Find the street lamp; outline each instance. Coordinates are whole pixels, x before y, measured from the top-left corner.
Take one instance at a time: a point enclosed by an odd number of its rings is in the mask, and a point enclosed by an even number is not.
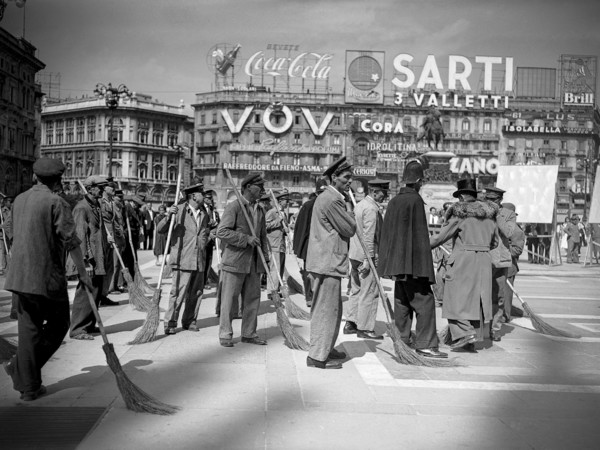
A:
[[[110,82],[107,87],[103,83],[98,83],[94,91],[97,97],[105,99],[106,105],[109,109],[110,113],[109,149],[108,160],[109,167],[108,170],[108,176],[112,178],[112,166],[113,144],[113,132],[114,110],[118,108],[120,99],[131,99],[132,94],[124,84],[119,85],[117,88],[113,88]]]

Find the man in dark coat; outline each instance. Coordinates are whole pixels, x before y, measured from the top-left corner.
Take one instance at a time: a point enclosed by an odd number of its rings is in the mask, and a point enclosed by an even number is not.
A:
[[[116,234],[122,232],[117,224],[116,209],[114,202],[114,196],[117,184],[110,181],[104,189],[103,195],[100,200],[101,210],[103,221],[109,232],[115,241],[124,237]],[[101,294],[100,304],[104,306],[116,306],[119,302],[115,302],[108,298],[108,294],[112,291],[111,284],[115,277],[115,273],[118,273],[120,268],[118,258],[115,257],[114,247],[108,246],[105,261],[105,269],[106,273]]]
[[[125,225],[127,244],[123,253],[123,260],[133,279],[135,276],[135,262],[137,259],[137,252],[139,240],[141,223],[139,217],[139,211],[143,201],[136,195],[129,195],[124,197],[125,202],[122,211],[123,220]]]
[[[325,180],[321,179],[316,182],[316,189],[313,197],[301,206],[296,219],[294,227],[293,240],[293,250],[297,257],[303,260],[304,268],[300,268],[306,301],[308,307],[312,307],[312,291],[311,282],[306,271],[306,259],[313,208],[317,197],[323,190],[327,184]]]
[[[447,354],[439,351],[436,325],[435,306],[431,285],[436,283],[429,241],[429,235],[424,203],[419,193],[424,177],[422,162],[415,160],[406,164],[403,180],[406,185],[389,203],[382,228],[378,272],[380,276],[395,277],[394,306],[395,323],[404,342],[408,345],[410,337],[413,313],[417,316],[415,347],[419,355],[436,358],[446,358]]]
[[[60,346],[69,328],[69,303],[65,270],[65,256],[68,251],[78,270],[80,281],[90,289],[93,285],[86,271],[80,247],[81,242],[76,233],[74,221],[68,203],[55,193],[60,187],[65,167],[59,159],[41,158],[34,163],[33,170],[37,178],[37,184],[16,198],[14,208],[14,244],[12,248],[12,263],[9,269],[4,288],[18,297],[18,347],[16,356],[4,364],[5,369],[12,379],[14,389],[21,392],[21,400],[32,401],[45,393],[46,389],[42,384],[41,369]]]
[[[204,192],[204,206],[207,212],[209,219],[209,230],[210,228],[209,239],[206,248],[206,259],[204,271],[204,275],[205,285],[209,285],[209,274],[212,263],[213,253],[216,246],[216,230],[220,221],[220,217],[214,205],[214,191],[210,190]]]

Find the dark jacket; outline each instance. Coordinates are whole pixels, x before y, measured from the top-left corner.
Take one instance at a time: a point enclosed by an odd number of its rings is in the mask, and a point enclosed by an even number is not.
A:
[[[293,234],[293,251],[297,256],[305,261],[307,253],[313,207],[316,199],[316,197],[303,204],[298,213]]]
[[[257,250],[257,249],[248,244],[248,240],[252,235],[250,228],[243,213],[241,204],[237,199],[227,204],[217,230],[217,237],[223,243],[221,264],[224,271],[236,273],[250,273],[253,269],[260,273],[266,272]],[[257,206],[256,211],[257,216],[256,225],[253,224],[256,234],[260,241],[261,248],[267,263],[270,259],[266,230],[265,214],[262,208]],[[246,202],[244,206],[251,220],[253,216],[251,210],[254,206]]]
[[[512,260],[512,266],[508,270],[507,277],[515,276],[519,271],[518,262],[519,257],[522,253],[525,245],[525,233],[518,224],[509,240],[510,247],[509,248],[511,254]]]
[[[415,278],[435,285],[435,276],[429,238],[429,234],[424,202],[421,196],[413,188],[403,187],[395,197],[389,202],[383,223],[379,248],[379,263],[378,272],[380,276],[404,278],[409,277]]]
[[[16,197],[13,208],[14,236],[11,261],[4,288],[9,291],[50,297],[67,296],[67,284],[65,274],[65,254],[82,243],[76,234],[74,221],[68,203],[44,185],[39,184]]]
[[[109,247],[107,236],[102,217],[100,203],[86,194],[83,199],[79,201],[73,210],[73,216],[75,223],[77,235],[81,241],[81,248],[85,262],[91,265],[94,270],[94,275],[106,275],[106,270],[104,261]]]

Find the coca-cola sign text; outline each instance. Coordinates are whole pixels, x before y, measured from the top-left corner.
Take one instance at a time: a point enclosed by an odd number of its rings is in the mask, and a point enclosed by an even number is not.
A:
[[[331,68],[330,62],[334,55],[323,53],[315,53],[303,52],[294,57],[285,57],[267,56],[264,51],[259,51],[250,56],[245,65],[245,72],[249,77],[258,76],[262,74],[275,77],[286,76],[293,78],[328,79]]]

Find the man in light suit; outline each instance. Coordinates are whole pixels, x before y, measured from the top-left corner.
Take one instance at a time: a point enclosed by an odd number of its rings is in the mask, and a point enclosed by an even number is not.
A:
[[[379,294],[375,277],[370,268],[369,263],[358,238],[358,233],[361,233],[371,259],[377,265],[379,249],[379,241],[383,217],[380,212],[380,204],[386,199],[389,188],[389,181],[375,179],[368,182],[368,188],[371,192],[367,192],[365,198],[357,204],[354,212],[357,226],[357,234],[351,238],[349,254],[351,269],[351,292],[349,297],[344,334],[356,334],[360,338],[382,340],[384,336],[376,334],[374,330],[377,312]]]
[[[184,301],[186,305],[182,318],[182,325],[185,330],[194,331],[199,331],[196,322],[202,294],[204,287],[204,275],[205,253],[209,232],[209,218],[203,206],[203,184],[199,183],[183,190],[188,200],[182,205],[175,205],[170,208],[166,217],[157,225],[158,233],[168,233],[171,216],[175,216],[175,225],[172,232],[172,244],[169,262],[173,271],[173,284],[170,292],[169,305],[164,317],[165,335],[175,334],[179,313]]]
[[[313,299],[311,315],[310,348],[306,366],[324,369],[338,369],[342,367],[340,359],[345,359],[346,354],[333,348],[338,334],[342,316],[341,279],[347,275],[349,241],[356,231],[356,221],[346,198],[353,177],[351,165],[342,157],[334,163],[324,172],[324,176],[330,178],[331,183],[316,199],[313,210],[307,254],[306,269],[312,279]]]

